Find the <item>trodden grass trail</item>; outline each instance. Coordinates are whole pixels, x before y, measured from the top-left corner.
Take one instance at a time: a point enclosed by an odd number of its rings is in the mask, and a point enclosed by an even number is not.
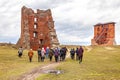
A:
[[[80,65],[77,60],[72,60],[69,58],[64,62],[60,64],[60,65],[56,67],[56,69],[64,71],[64,73],[58,75],[52,74],[43,74],[39,76],[36,80],[120,80],[120,46],[114,46],[110,47],[112,46],[107,47],[97,46],[89,46],[84,48],[85,50],[84,54],[83,61]]]

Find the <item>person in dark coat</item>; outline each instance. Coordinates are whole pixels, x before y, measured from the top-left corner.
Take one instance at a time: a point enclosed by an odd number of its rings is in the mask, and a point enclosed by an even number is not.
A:
[[[80,48],[78,50],[78,58],[80,64],[82,62],[84,49],[83,49],[81,45]]]
[[[55,48],[54,53],[55,61],[58,62],[59,52],[58,48]]]
[[[63,55],[63,60],[65,60],[67,52],[68,51],[66,47],[63,47],[64,54]]]
[[[49,53],[48,54],[50,61],[52,61],[52,58],[54,54],[54,50],[53,49],[49,49]]]
[[[60,50],[60,61],[63,61],[64,51],[64,49],[62,47]]]
[[[78,60],[78,48],[76,48],[76,60]]]
[[[38,62],[42,61],[41,60],[41,48],[39,47],[37,51],[38,55]]]
[[[74,48],[70,50],[71,59],[74,59],[75,52]]]

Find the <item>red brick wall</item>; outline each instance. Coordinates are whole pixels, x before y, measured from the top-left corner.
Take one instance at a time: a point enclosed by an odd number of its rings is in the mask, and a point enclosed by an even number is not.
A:
[[[54,22],[52,16],[51,11],[50,9],[46,10],[41,10],[37,9],[37,13],[33,13],[35,12],[30,8],[28,8],[24,6],[22,7],[21,18],[21,36],[18,42],[19,45],[24,47],[25,48],[29,49],[30,48],[34,49],[32,50],[37,50],[38,48],[44,46],[42,47],[47,47],[47,46],[51,47],[52,43],[51,45],[51,40],[52,36],[50,35],[50,31],[53,31],[55,34],[54,24],[53,26]],[[42,40],[42,45],[40,41]],[[36,34],[36,37],[33,35]],[[58,41],[57,38],[56,36],[56,40]],[[36,24],[36,28],[34,27]],[[57,42],[58,43],[59,45],[59,42]],[[36,17],[36,21],[35,19]],[[50,23],[52,24],[49,24]]]
[[[94,37],[91,42],[93,46],[94,45],[114,45],[115,41],[115,23],[113,22],[109,22],[111,23],[98,24],[94,25]]]

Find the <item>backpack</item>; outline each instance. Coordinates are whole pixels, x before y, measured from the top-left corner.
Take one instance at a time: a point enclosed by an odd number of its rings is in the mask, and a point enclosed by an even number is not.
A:
[[[71,50],[70,53],[73,54],[76,52],[73,50]]]
[[[53,56],[53,52],[54,53],[52,49],[50,49],[49,52],[49,56]]]
[[[55,56],[58,56],[59,54],[58,50],[56,48],[55,50]]]

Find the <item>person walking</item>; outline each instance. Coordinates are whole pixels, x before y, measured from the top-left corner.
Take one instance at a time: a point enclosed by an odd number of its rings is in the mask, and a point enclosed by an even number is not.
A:
[[[28,53],[30,63],[31,61],[32,63],[32,59],[33,55],[34,54],[32,49],[30,49]]]
[[[23,54],[23,48],[21,46],[18,50],[18,57],[20,57],[20,59]]]
[[[62,47],[60,50],[60,61],[63,61],[64,51],[64,49]]]
[[[63,47],[63,52],[64,50],[63,56],[63,60],[65,60],[67,52],[68,51],[66,47]]]
[[[46,50],[46,58],[48,58],[49,52],[49,47],[47,47]]]
[[[54,50],[53,49],[49,49],[49,55],[48,55],[51,62],[52,60],[52,58],[54,54]]]
[[[44,62],[45,57],[45,53],[46,53],[44,48],[42,46],[41,55],[41,61]]]
[[[74,59],[75,52],[74,48],[70,50],[71,59]]]
[[[38,62],[42,61],[41,60],[41,48],[39,47],[37,51],[38,55]]]
[[[55,47],[54,53],[55,61],[58,62],[59,50],[56,48]]]
[[[78,60],[78,48],[76,48],[76,60]]]
[[[78,51],[78,58],[80,64],[82,62],[84,49],[83,49],[81,45]]]

